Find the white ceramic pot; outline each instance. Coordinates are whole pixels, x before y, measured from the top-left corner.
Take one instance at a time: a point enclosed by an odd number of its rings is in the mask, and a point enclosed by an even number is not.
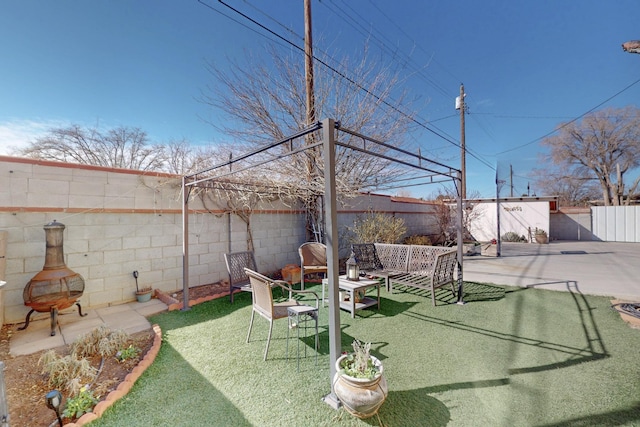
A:
[[[380,361],[372,355],[371,358],[372,362],[379,368],[379,372],[374,379],[358,378],[353,377],[340,373],[342,360],[347,356],[343,355],[335,362],[336,373],[334,377],[334,392],[346,410],[353,415],[359,418],[368,418],[376,414],[388,395],[388,389],[386,379],[383,375],[383,367]]]

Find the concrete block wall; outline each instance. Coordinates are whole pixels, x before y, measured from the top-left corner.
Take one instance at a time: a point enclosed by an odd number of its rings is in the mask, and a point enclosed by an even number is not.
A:
[[[364,215],[372,211],[388,214],[403,219],[406,227],[406,232],[404,236],[398,236],[400,242],[405,236],[418,235],[430,235],[438,232],[437,227],[436,216],[434,212],[433,203],[419,200],[399,197],[392,197],[384,195],[368,194],[360,197],[343,201],[340,207],[338,220],[339,232],[347,227],[352,227],[358,216]],[[341,252],[346,250],[347,242],[340,240]]]
[[[54,220],[65,224],[64,239],[65,262],[69,268],[82,275],[85,280],[85,291],[80,300],[83,307],[90,308],[119,304],[134,300],[135,282],[132,271],[139,271],[139,287],[148,286],[170,292],[182,288],[182,204],[180,176],[42,161],[0,156],[0,231],[5,231],[7,238],[4,279],[4,320],[10,323],[23,322],[29,309],[24,306],[22,292],[29,280],[43,268],[45,253],[45,238],[44,225]],[[219,211],[209,212],[196,198],[189,205],[189,286],[212,283],[227,277],[223,253],[247,250],[247,226],[236,216]],[[251,217],[251,228],[257,265],[261,272],[277,271],[285,265],[299,263],[298,246],[306,240],[304,212],[279,205],[262,206]],[[340,206],[338,223],[342,226],[352,223],[355,215],[372,210],[402,216],[413,234],[426,234],[432,221],[428,204],[399,201],[389,196],[366,195]],[[34,317],[49,317],[47,312]]]
[[[557,240],[576,240],[589,241],[593,240],[591,208],[564,207],[566,208],[561,208],[556,212],[552,212],[550,216],[550,235]]]

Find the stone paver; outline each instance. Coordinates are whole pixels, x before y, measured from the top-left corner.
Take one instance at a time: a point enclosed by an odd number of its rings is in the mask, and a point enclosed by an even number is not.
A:
[[[10,340],[10,354],[15,355],[23,355],[71,344],[77,337],[88,332],[97,327],[104,325],[112,329],[121,329],[130,334],[150,329],[151,325],[146,317],[167,310],[167,305],[156,298],[146,303],[131,303],[95,309],[83,309],[84,318],[79,316],[77,309],[70,309],[66,310],[58,316],[58,325],[55,336],[50,336],[50,318],[32,321],[26,330],[14,332]]]

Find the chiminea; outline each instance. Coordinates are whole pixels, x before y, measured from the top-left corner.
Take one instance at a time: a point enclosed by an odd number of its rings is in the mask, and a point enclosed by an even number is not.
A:
[[[25,325],[17,329],[24,330],[29,326],[30,318],[34,311],[43,312],[50,312],[51,318],[51,336],[56,335],[57,317],[58,311],[69,307],[75,303],[78,307],[79,315],[83,316],[80,303],[76,301],[82,296],[85,284],[81,275],[71,270],[65,265],[63,249],[63,233],[65,225],[55,221],[44,226],[46,237],[46,252],[44,268],[30,280],[24,289],[23,294],[24,305],[32,308],[26,316]]]

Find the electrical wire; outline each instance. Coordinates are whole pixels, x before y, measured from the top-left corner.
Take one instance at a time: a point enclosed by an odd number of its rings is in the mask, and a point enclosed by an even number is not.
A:
[[[424,121],[418,115],[412,116],[403,111],[398,107],[374,93],[349,77],[344,72],[340,71],[325,61],[313,55],[312,58],[319,63],[360,90],[371,96],[397,113],[405,117],[410,121],[452,145],[458,148],[462,148],[460,144],[444,131],[433,125],[430,126],[423,122],[417,120],[415,116]],[[217,1],[226,7],[275,37],[305,54],[304,48],[300,46],[237,9],[221,0]],[[465,147],[465,152],[492,170],[495,170],[494,166],[489,163]],[[226,17],[229,17],[201,0],[197,1],[212,10]],[[271,40],[272,39],[259,32],[252,30],[254,32]],[[241,24],[244,28],[249,28],[247,25]],[[238,21],[230,17],[234,22]]]
[[[446,67],[438,61],[434,57],[433,53],[428,52],[419,44],[408,34],[404,30],[401,25],[398,24],[390,18],[390,15],[381,10],[372,0],[369,0],[369,3],[386,19],[394,26],[409,40],[420,50],[431,58],[430,62],[433,62],[437,64],[458,83],[461,79],[457,77]]]
[[[378,95],[372,92],[345,74],[318,57],[314,55],[313,59],[362,91],[371,96],[396,112],[402,115],[419,126],[457,147],[460,148],[460,145],[452,139],[445,136],[443,130],[439,132],[431,128],[424,123],[420,122],[408,114],[403,111],[398,107],[383,99]],[[281,40],[304,53],[305,49],[292,42],[285,37],[272,30],[230,5],[229,5],[222,0],[218,0],[218,2],[261,28]],[[211,8],[210,6],[200,0],[197,1]]]
[[[403,60],[405,70],[409,64],[411,67],[412,71],[433,87],[445,97],[450,97],[450,94],[445,91],[440,85],[430,78],[424,72],[424,68],[418,64],[407,54],[397,47],[390,46],[390,40],[380,32],[380,36],[368,29],[363,24],[357,21],[364,21],[362,14],[353,9],[349,2],[345,3],[345,7],[351,11],[350,14],[340,13],[326,4],[321,0],[318,1],[331,12],[342,20],[348,25],[367,39],[370,38],[375,41],[382,50],[387,52],[391,55],[392,59],[397,58]],[[338,8],[333,0],[328,0],[333,4]],[[386,39],[382,41],[381,37]]]
[[[582,118],[616,97],[629,89],[640,82],[640,79],[638,79],[613,95],[609,97],[595,106],[588,110],[582,114],[563,124],[557,128],[549,132],[544,135],[533,140],[529,142],[504,151],[500,152],[496,154],[497,156],[520,149],[540,141],[547,137],[552,135],[558,131]]]

